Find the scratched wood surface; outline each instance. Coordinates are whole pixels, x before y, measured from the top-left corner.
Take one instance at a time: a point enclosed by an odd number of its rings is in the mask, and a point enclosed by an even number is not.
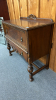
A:
[[[56,23],[56,10],[55,12],[56,7],[55,9],[56,5],[54,4],[56,4],[56,0],[7,0],[7,2],[9,13],[10,19],[17,19],[21,17],[27,17],[28,15],[33,14],[37,16],[37,17],[44,18],[49,18],[54,19],[52,20]],[[50,58],[50,62],[49,66],[52,70],[56,72],[56,33],[55,35],[56,31],[56,25],[55,23],[53,37],[52,41],[53,39],[52,43],[53,41],[53,46],[51,50]],[[39,59],[41,60],[41,61],[45,63],[46,61],[46,57],[43,57]]]

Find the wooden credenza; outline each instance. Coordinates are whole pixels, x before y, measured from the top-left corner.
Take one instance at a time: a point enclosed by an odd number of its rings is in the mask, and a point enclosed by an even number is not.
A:
[[[52,43],[52,39],[53,29],[54,23],[51,19],[47,19],[43,18],[42,20],[42,18],[38,18],[35,16],[31,14],[32,15],[27,16],[29,17],[23,17],[25,18],[21,17],[21,18],[17,20],[13,20],[3,21],[2,24],[3,22],[3,26],[5,34],[5,35],[7,42],[7,47],[9,51],[10,55],[12,55],[11,53],[15,51],[17,52],[22,56],[23,56],[28,63],[28,64],[29,80],[32,81],[33,81],[33,75],[34,75],[41,70],[46,67],[48,69],[49,64],[49,60],[50,54]],[[36,66],[33,62],[34,62],[41,57],[45,56],[46,54],[47,56],[46,65],[44,65],[44,66],[40,68]],[[34,73],[33,71],[33,64],[37,69]],[[12,46],[13,50],[11,52],[11,48]]]

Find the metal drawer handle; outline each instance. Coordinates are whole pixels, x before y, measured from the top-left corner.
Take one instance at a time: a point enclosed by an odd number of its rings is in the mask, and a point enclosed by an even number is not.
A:
[[[23,52],[21,52],[21,57],[23,54]]]
[[[23,38],[21,36],[21,42],[23,42]]]

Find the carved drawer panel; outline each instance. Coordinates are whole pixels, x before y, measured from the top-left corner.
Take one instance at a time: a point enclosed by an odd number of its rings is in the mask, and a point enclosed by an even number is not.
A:
[[[28,52],[26,51],[14,42],[10,40],[7,38],[6,37],[7,43],[9,43],[12,48],[23,57],[24,57],[25,60],[28,61]]]
[[[18,29],[6,26],[6,34],[10,36],[14,39],[19,43],[27,48],[27,35],[26,31],[22,30],[23,29]]]

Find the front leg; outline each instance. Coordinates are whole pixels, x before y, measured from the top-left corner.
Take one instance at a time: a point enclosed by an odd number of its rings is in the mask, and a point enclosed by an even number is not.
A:
[[[33,69],[32,64],[29,64],[28,66],[29,78],[30,81],[33,81],[33,73],[32,75]]]
[[[9,51],[10,56],[12,56],[11,51],[10,52],[11,47],[9,43],[7,43],[7,48]]]
[[[28,60],[29,66],[28,64],[28,69],[27,69],[29,73],[29,80],[32,81],[33,81],[33,73],[32,75],[33,70],[32,63],[31,65],[29,54],[28,55]]]

